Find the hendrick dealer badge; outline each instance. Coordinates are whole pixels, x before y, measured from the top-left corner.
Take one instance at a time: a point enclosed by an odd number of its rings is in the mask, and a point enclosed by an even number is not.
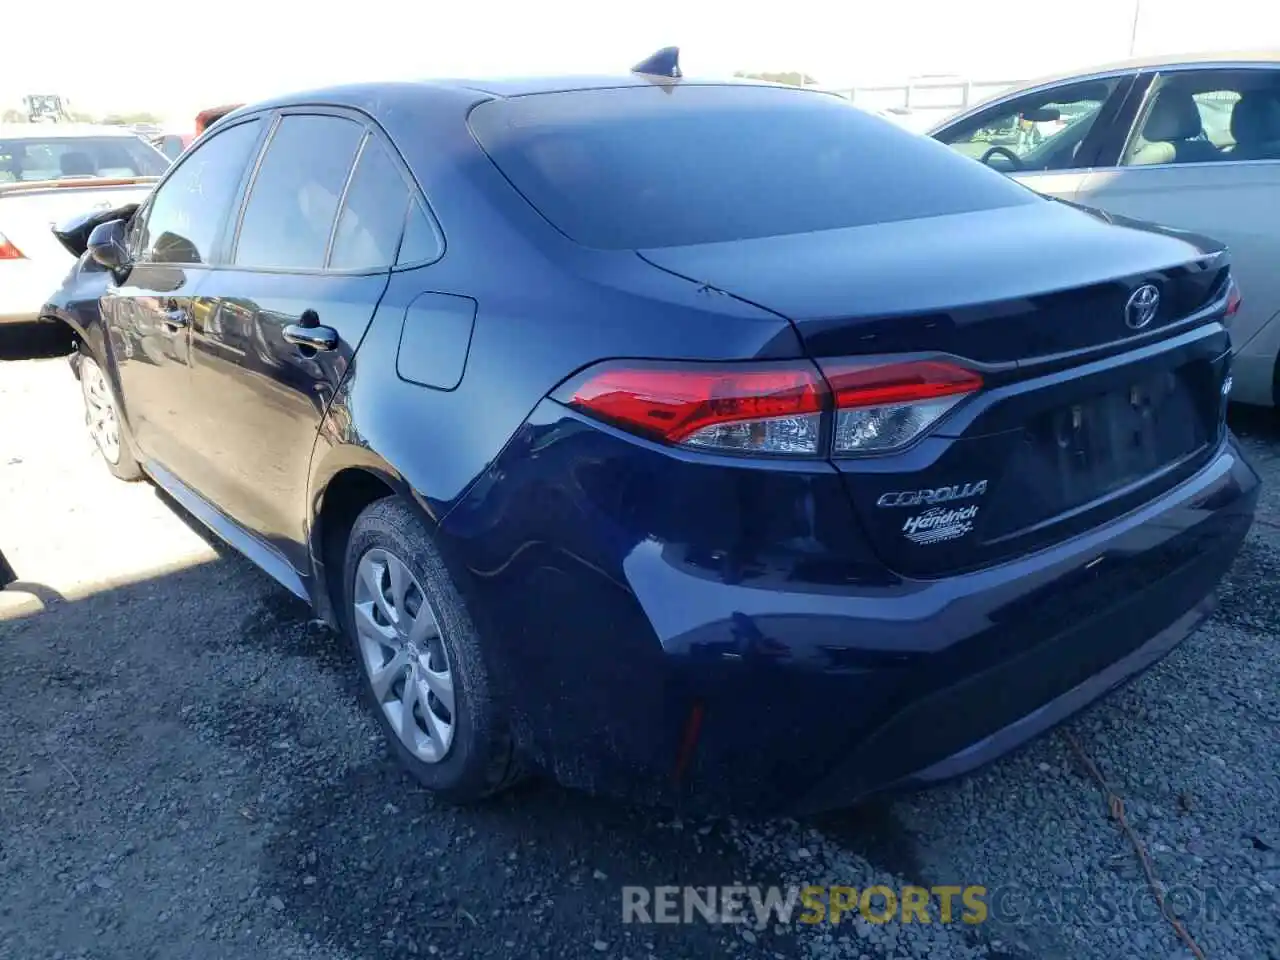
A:
[[[977,505],[956,508],[936,507],[906,520],[902,528],[903,535],[909,540],[920,545],[930,545],[960,538],[971,532],[979,509]]]

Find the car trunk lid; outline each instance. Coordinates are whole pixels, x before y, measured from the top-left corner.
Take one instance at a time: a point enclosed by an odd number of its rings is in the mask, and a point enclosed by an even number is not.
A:
[[[961,403],[927,435],[899,452],[835,460],[868,536],[888,565],[905,575],[934,576],[980,567],[1057,542],[1144,502],[1197,469],[1222,437],[1228,340],[1219,318],[1227,281],[1226,258],[1212,241],[1050,203],[798,236],[641,252],[655,265],[781,313],[794,323],[808,353],[827,371],[854,358],[942,355],[982,374],[984,388]],[[1130,298],[1149,284],[1160,299],[1151,315],[1135,315]]]
[[[1202,239],[1047,200],[1041,203],[802,234],[686,247],[642,250],[641,255],[655,265],[768,308],[792,320],[812,356],[905,353],[932,349],[984,363],[1005,363],[1121,342],[1142,335],[1124,324],[1124,306],[1138,276],[1148,276],[1162,291],[1160,314],[1146,326],[1152,329],[1191,311],[1205,300],[1214,278],[1185,265],[1212,257],[1221,248]]]

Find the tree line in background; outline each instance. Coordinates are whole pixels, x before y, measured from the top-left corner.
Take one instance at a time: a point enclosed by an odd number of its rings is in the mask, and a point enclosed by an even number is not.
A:
[[[796,71],[774,72],[754,72],[738,71],[733,75],[738,78],[751,79],[796,86],[818,86],[818,81],[809,74]]]
[[[144,111],[116,114],[107,114],[100,117],[81,111],[70,110],[69,113],[73,121],[87,123],[98,123],[110,125],[128,125],[149,123],[158,124],[162,122],[162,118],[155,114]],[[20,123],[28,121],[27,115],[22,111],[14,109],[5,109],[0,114],[0,122],[9,123]]]
[[[69,113],[73,121],[77,122],[113,125],[162,124],[162,118],[157,115],[146,111],[112,114],[107,114],[99,117],[89,113],[72,109]],[[810,75],[801,71],[759,72],[736,71],[734,77],[759,80],[795,86],[818,86],[818,81]],[[22,123],[28,119],[23,111],[10,108],[0,111],[0,122],[9,123]]]

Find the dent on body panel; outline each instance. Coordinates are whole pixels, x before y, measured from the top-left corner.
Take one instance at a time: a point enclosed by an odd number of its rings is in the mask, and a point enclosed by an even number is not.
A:
[[[114,348],[120,349],[125,356],[117,356],[117,360],[127,359],[147,364],[161,364],[168,360],[186,363],[186,338],[176,336],[161,324],[160,319],[174,295],[189,296],[189,285],[196,279],[180,266],[146,264],[135,266],[112,299],[114,304],[113,321],[110,325]]]
[[[41,311],[44,316],[56,317],[69,325],[83,336],[101,321],[100,304],[101,298],[105,295],[112,280],[112,274],[87,256],[82,256],[70,270],[62,285],[52,295]]]

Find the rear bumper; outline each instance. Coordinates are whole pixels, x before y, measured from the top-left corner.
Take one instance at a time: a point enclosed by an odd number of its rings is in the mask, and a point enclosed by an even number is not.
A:
[[[1205,597],[1179,618],[1130,653],[1111,663],[1075,686],[1005,726],[945,758],[904,778],[902,785],[925,785],[943,781],[969,772],[1006,753],[1056,725],[1111,690],[1158,662],[1203,622],[1217,605],[1211,594]],[[1017,673],[1043,675],[1054,666],[1052,659],[1075,661],[1077,653],[1060,640],[1049,645],[1043,664],[1012,664],[1008,675]],[[992,686],[1010,677],[995,676],[986,679],[982,686]],[[835,785],[839,793],[840,771],[822,786]],[[806,799],[820,806],[822,788]],[[965,694],[971,698],[982,695],[976,683]],[[1077,630],[1063,635],[1071,639],[1081,639],[1084,632]],[[844,775],[848,778],[850,762],[846,761]],[[1108,660],[1113,653],[1107,650],[1102,656]],[[927,713],[929,708],[922,708],[918,716]]]
[[[833,576],[796,563],[788,567],[761,549],[743,565],[717,567],[715,544],[690,544],[661,531],[683,504],[647,517],[637,536],[635,504],[618,492],[609,502],[591,488],[591,471],[609,463],[609,442],[586,442],[579,427],[547,422],[495,465],[494,472],[441,527],[442,544],[471,573],[463,577],[487,635],[521,747],[565,783],[637,799],[716,809],[809,811],[844,806],[886,789],[936,781],[968,771],[1037,735],[1160,658],[1201,622],[1252,521],[1259,479],[1229,439],[1196,475],[1137,510],[1052,548],[983,570],[933,581],[859,575],[852,561]],[[794,482],[771,480],[759,499],[782,513],[820,515],[825,478],[816,474]],[[743,522],[750,528],[756,504],[739,482]],[[788,543],[806,540],[801,528]],[[678,488],[694,489],[682,474]]]
[[[842,761],[796,802],[796,812],[804,813],[843,806],[885,789],[930,785],[965,774],[1020,746],[1064,720],[1161,659],[1200,625],[1213,609],[1212,589],[1235,555],[1235,546],[1229,538],[1210,555],[1203,555],[1166,578],[1138,591],[1131,599],[1079,621],[998,666],[938,690],[900,710],[849,751]],[[1192,597],[1192,606],[1168,624],[1169,611],[1184,608]]]
[[[975,769],[1047,730],[1160,659],[1199,625],[1212,609],[1214,588],[1231,565],[1251,522],[1259,481],[1230,445],[1195,479],[1137,514],[1056,549],[970,577],[934,582],[904,604],[903,615],[885,624],[900,638],[895,649],[912,652],[898,662],[846,671],[843,691],[815,681],[802,699],[793,693],[788,704],[769,704],[766,691],[781,686],[762,677],[727,695],[733,703],[730,730],[715,723],[716,703],[707,703],[705,728],[711,750],[700,761],[692,788],[717,805],[739,805],[743,798],[767,800],[764,807],[802,813],[847,806],[885,790],[937,782]],[[877,626],[865,616],[844,622],[843,653],[865,652]],[[768,750],[799,751],[806,759],[802,765],[757,762]],[[791,734],[768,745],[759,735],[760,725],[790,727]],[[946,601],[931,604],[924,599],[933,592],[945,593]],[[755,717],[741,708],[755,703]]]

